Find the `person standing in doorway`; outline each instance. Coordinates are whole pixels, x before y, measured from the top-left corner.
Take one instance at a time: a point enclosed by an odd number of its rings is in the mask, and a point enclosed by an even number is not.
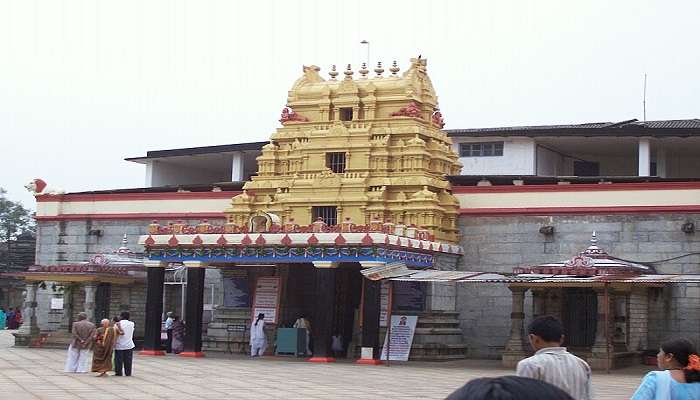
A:
[[[576,400],[588,400],[592,398],[591,379],[591,368],[585,361],[568,352],[566,348],[561,346],[564,341],[564,331],[562,323],[556,318],[552,316],[543,316],[534,319],[528,327],[528,336],[531,346],[536,351],[534,355],[519,362],[516,371],[517,376],[536,379],[544,381],[560,388]]]
[[[173,332],[172,326],[173,324],[173,312],[168,312],[166,313],[167,317],[164,324],[164,329],[165,327],[167,337],[166,342],[166,353],[171,353],[172,351],[172,342],[173,336],[172,338]]]
[[[171,345],[171,351],[177,354],[181,353],[184,349],[185,327],[186,329],[184,322],[177,315],[173,315],[173,322],[171,326],[171,338],[172,336]]]
[[[263,313],[259,313],[257,318],[251,326],[250,335],[251,357],[261,356],[264,355],[265,350],[267,346],[267,342],[264,329],[265,324],[264,319],[265,315]]]
[[[133,350],[135,346],[133,341],[134,323],[130,319],[130,313],[125,311],[120,314],[120,321],[114,325],[118,335],[116,340],[115,349],[115,375],[120,376],[124,375],[131,376],[132,372]]]
[[[6,324],[8,329],[12,330],[17,328],[15,325],[15,314],[14,310],[10,307],[6,315],[6,319],[7,323]]]
[[[15,316],[14,316],[16,328],[17,330],[22,325],[23,321],[21,310],[19,308],[15,308]]]
[[[96,331],[94,324],[87,320],[87,314],[81,311],[78,315],[78,320],[72,326],[72,339],[69,347],[64,371],[70,373],[87,373],[89,368],[88,364],[90,360],[90,355],[94,338]]]
[[[305,329],[306,333],[306,354],[310,357],[312,354],[310,347],[311,331],[311,325],[308,319],[305,318],[304,315],[300,315],[300,316],[295,322],[293,326],[295,328],[301,329]]]
[[[4,307],[0,307],[0,330],[4,330],[6,327],[6,316],[5,312]]]

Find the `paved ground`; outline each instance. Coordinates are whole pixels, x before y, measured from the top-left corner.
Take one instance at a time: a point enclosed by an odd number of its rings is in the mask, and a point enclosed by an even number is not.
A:
[[[59,350],[15,348],[11,346],[13,339],[8,331],[0,332],[0,399],[16,400],[33,399],[88,399],[92,400],[111,399],[291,399],[441,399],[469,380],[477,377],[506,375],[513,372],[500,368],[496,362],[484,361],[397,364],[390,366],[361,366],[348,363],[316,364],[284,358],[252,359],[237,357],[210,357],[203,359],[186,359],[175,356],[159,357],[136,357],[134,363],[134,376],[98,378],[88,374],[68,374],[62,372],[65,352]],[[595,374],[594,383],[598,399],[628,399],[645,371],[640,367],[619,371],[612,375]]]

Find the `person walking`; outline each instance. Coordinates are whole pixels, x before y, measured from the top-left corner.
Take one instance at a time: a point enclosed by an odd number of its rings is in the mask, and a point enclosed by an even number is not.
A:
[[[267,342],[264,330],[265,323],[264,320],[265,315],[263,313],[259,313],[257,318],[251,326],[250,335],[251,357],[255,357],[264,355],[265,350],[267,346]]]
[[[0,307],[0,330],[4,330],[6,327],[6,317],[7,319],[5,312],[4,307]]]
[[[177,354],[181,353],[184,349],[185,328],[186,328],[184,323],[179,317],[178,315],[173,316],[173,321],[171,329],[171,339],[172,337],[171,346],[171,351]]]
[[[173,312],[167,312],[166,315],[167,317],[164,324],[164,329],[165,327],[167,337],[166,342],[166,353],[171,353],[172,351],[172,342],[173,336],[172,338],[173,332],[172,328],[173,322]]]
[[[6,323],[7,329],[13,330],[18,328],[15,325],[15,313],[11,306],[6,314]]]
[[[517,376],[525,377],[542,380],[560,388],[577,400],[588,400],[592,398],[591,379],[591,370],[589,365],[583,360],[568,352],[566,348],[561,346],[564,340],[564,331],[562,323],[553,316],[543,316],[534,319],[528,327],[528,338],[532,347],[535,351],[534,355],[519,362],[516,371]]]
[[[110,319],[103,319],[101,322],[101,327],[97,329],[92,362],[92,372],[99,372],[99,377],[106,376],[107,372],[111,371],[113,367],[113,359],[112,355],[117,336],[115,328],[110,326]]]
[[[18,308],[15,308],[14,318],[15,322],[15,329],[19,329],[23,322],[22,314],[20,308],[16,307]]]
[[[78,320],[72,326],[72,339],[69,346],[64,371],[70,373],[87,373],[89,360],[93,342],[96,331],[93,323],[87,320],[87,314],[83,312],[78,313]]]
[[[633,395],[631,400],[673,400],[700,399],[700,357],[694,345],[688,339],[674,339],[662,343],[657,358],[657,365],[662,370],[649,372]]]
[[[115,375],[120,376],[124,375],[128,376],[132,376],[133,349],[135,346],[133,341],[134,323],[130,319],[130,313],[125,311],[120,314],[120,320],[115,325],[117,336],[115,347]]]

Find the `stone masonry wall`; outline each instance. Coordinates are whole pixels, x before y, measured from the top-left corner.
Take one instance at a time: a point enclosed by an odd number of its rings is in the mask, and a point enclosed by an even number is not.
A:
[[[694,252],[700,252],[700,233],[687,234],[681,231],[681,224],[691,222],[700,227],[700,214],[634,214],[627,215],[502,216],[460,216],[461,244],[465,251],[458,269],[476,271],[511,272],[513,267],[566,260],[582,251],[588,246],[592,231],[597,231],[599,245],[613,256],[634,261],[653,261],[667,259]],[[510,292],[504,284],[461,284],[457,290],[457,306],[465,339],[469,346],[469,355],[473,357],[498,358],[509,336],[511,304]],[[649,337],[647,346],[655,347],[659,341],[672,336],[686,336],[695,341],[700,341],[700,289],[693,285],[677,285],[661,289],[661,295],[649,297]],[[653,264],[659,273],[700,273],[700,256],[695,255]],[[539,234],[539,228],[547,225],[555,227],[555,233],[549,237]],[[639,324],[639,303],[632,307],[630,318]],[[531,305],[526,303],[526,314],[531,314]],[[636,329],[642,329],[641,325],[634,325]]]

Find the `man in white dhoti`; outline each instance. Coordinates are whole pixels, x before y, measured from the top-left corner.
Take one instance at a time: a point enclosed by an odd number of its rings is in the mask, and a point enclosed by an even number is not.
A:
[[[78,314],[78,321],[72,324],[72,340],[69,346],[67,358],[65,365],[65,372],[74,373],[86,373],[90,371],[91,364],[92,347],[93,341],[96,331],[95,325],[87,320],[87,314],[83,312]]]
[[[261,356],[264,355],[265,350],[267,346],[267,342],[264,330],[264,326],[265,324],[264,319],[265,315],[260,312],[256,320],[251,326],[250,335],[251,357]]]

